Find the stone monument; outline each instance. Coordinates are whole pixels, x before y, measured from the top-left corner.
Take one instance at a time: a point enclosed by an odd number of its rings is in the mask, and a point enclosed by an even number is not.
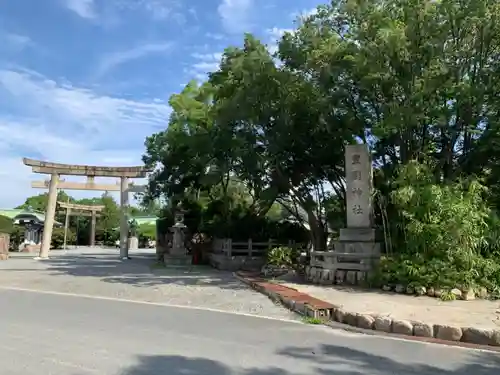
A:
[[[180,207],[178,207],[178,211],[175,215],[175,224],[169,229],[172,233],[172,243],[168,253],[164,255],[164,261],[166,266],[189,266],[192,262],[191,256],[187,254],[187,250],[185,246],[185,236],[184,232],[187,227],[184,223],[184,213]]]
[[[341,284],[345,282],[352,285],[364,283],[380,257],[380,244],[376,243],[375,229],[373,227],[373,210],[372,201],[373,187],[372,164],[370,154],[366,145],[347,145],[345,151],[346,206],[347,227],[340,230],[340,237],[334,244],[333,251],[321,252],[311,252],[311,259],[310,266],[306,267],[306,276],[309,281],[325,284]]]
[[[335,246],[335,250],[347,253],[352,253],[353,257],[347,256],[343,258],[339,257],[339,269],[343,261],[351,263],[358,260],[360,264],[360,269],[370,269],[374,261],[378,259],[380,255],[380,246],[375,241],[375,230],[373,227],[373,202],[372,204],[373,184],[372,163],[369,151],[366,144],[346,145],[345,154],[346,201],[347,228],[340,229],[339,241]]]
[[[137,232],[138,226],[137,222],[134,218],[129,221],[129,227],[128,248],[130,250],[137,250],[139,247],[139,241],[137,236]]]

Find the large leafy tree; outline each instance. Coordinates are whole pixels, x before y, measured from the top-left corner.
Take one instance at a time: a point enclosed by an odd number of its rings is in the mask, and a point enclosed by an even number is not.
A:
[[[217,188],[223,203],[224,216],[228,218],[229,202],[227,198],[231,189],[231,181],[240,181],[245,187],[250,198],[250,208],[255,215],[265,215],[277,200],[281,202],[290,213],[309,223],[315,248],[323,248],[325,243],[325,216],[322,210],[322,202],[326,196],[324,184],[329,184],[337,194],[343,195],[342,161],[345,138],[345,129],[325,126],[324,109],[326,103],[319,95],[319,90],[300,76],[289,70],[279,68],[265,46],[248,34],[242,48],[230,48],[224,53],[219,70],[213,73],[207,83],[199,88],[190,83],[181,94],[173,96],[171,100],[173,111],[167,130],[149,137],[146,141],[147,150],[143,160],[155,170],[150,180],[150,191],[154,196],[163,193],[173,197],[207,190],[209,195]]]
[[[334,0],[300,23],[298,28],[280,39],[277,56],[272,56],[264,45],[248,34],[241,48],[228,48],[223,55],[219,67],[202,86],[191,84],[171,99],[173,113],[167,130],[149,137],[144,161],[157,169],[150,180],[150,192],[155,196],[214,198],[214,192],[220,193],[226,211],[231,208],[228,199],[231,181],[242,183],[251,199],[250,205],[257,215],[263,215],[277,202],[299,220],[306,221],[311,229],[311,239],[316,249],[325,248],[326,219],[334,226],[343,226],[344,174],[343,157],[344,145],[355,142],[366,143],[373,153],[377,191],[389,202],[398,170],[413,160],[427,164],[436,184],[450,183],[459,177],[477,175],[485,179],[495,202],[500,202],[498,159],[500,155],[498,123],[499,114],[500,32],[500,3],[492,0],[465,1],[461,0]]]
[[[330,103],[329,109],[340,113],[345,122],[349,123],[354,135],[372,145],[378,162],[392,175],[395,167],[415,158],[433,163],[437,180],[456,178],[460,173],[469,171],[484,172],[485,158],[478,164],[478,156],[486,151],[498,134],[499,89],[500,49],[500,3],[490,0],[465,1],[453,0],[432,1],[428,0],[338,0],[320,8],[317,14],[309,19],[293,34],[287,34],[280,45],[280,56],[288,67],[312,83]]]

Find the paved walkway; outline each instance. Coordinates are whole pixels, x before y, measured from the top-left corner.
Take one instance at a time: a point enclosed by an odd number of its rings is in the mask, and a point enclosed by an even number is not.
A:
[[[297,319],[296,315],[270,301],[267,297],[253,290],[238,280],[230,273],[222,272],[206,267],[194,267],[190,270],[157,268],[153,267],[155,258],[154,249],[141,250],[131,253],[132,260],[122,261],[118,259],[118,253],[116,249],[81,248],[67,251],[51,251],[51,260],[41,261],[33,260],[33,254],[14,254],[9,260],[0,262],[0,287],[12,287],[38,290],[91,295],[177,305],[183,305],[286,319]]]
[[[461,327],[467,326],[480,328],[500,329],[500,301],[481,300],[463,301],[442,301],[436,298],[412,296],[385,292],[374,290],[362,290],[350,287],[305,285],[305,284],[276,281],[285,286],[296,289],[301,292],[341,307],[347,311],[368,314],[374,313],[389,316],[394,319],[399,319],[411,321],[418,321],[427,323],[449,325]]]

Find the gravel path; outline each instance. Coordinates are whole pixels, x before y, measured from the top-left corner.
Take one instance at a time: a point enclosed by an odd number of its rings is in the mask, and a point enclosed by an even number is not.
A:
[[[127,261],[119,261],[116,249],[98,249],[80,248],[75,250],[61,251],[52,251],[50,260],[42,261],[33,260],[33,255],[15,254],[9,260],[0,262],[0,286],[34,289],[38,290],[91,295],[106,297],[206,308],[286,319],[297,319],[296,315],[277,305],[263,295],[252,290],[228,273],[201,266],[195,266],[190,269],[154,268],[154,250],[141,250],[130,255],[134,258]]]

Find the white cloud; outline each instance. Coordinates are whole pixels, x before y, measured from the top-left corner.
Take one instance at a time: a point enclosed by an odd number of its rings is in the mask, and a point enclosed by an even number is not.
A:
[[[286,33],[292,33],[294,30],[290,28],[279,28],[275,27],[267,30],[267,34],[273,39],[278,40]]]
[[[32,44],[32,42],[30,38],[24,35],[17,34],[13,33],[0,34],[0,42],[4,48],[11,49],[17,51],[22,50]]]
[[[219,67],[220,62],[222,57],[222,53],[216,52],[218,53],[194,53],[191,55],[196,61],[191,67],[189,74],[199,81],[205,81],[207,78],[207,73],[216,71]]]
[[[291,33],[295,30],[288,28],[279,28],[275,27],[270,29],[269,30],[268,28],[267,33],[269,37],[268,49],[272,55],[273,54],[278,51],[278,43],[285,33]]]
[[[146,12],[154,21],[163,21],[169,19],[173,20],[179,24],[186,24],[185,7],[186,7],[182,0],[113,0],[113,7],[115,10],[131,12]],[[109,3],[109,0],[105,1]]]
[[[142,101],[102,95],[87,88],[76,87],[51,80],[34,72],[24,71],[0,70],[0,177],[3,193],[0,197],[0,207],[11,207],[21,204],[28,196],[38,193],[30,188],[30,180],[43,179],[42,175],[32,175],[30,170],[22,164],[21,160],[24,155],[56,162],[93,165],[140,165],[145,137],[167,126],[170,109],[166,103],[157,99]],[[75,197],[96,196],[99,192],[71,192]]]
[[[250,17],[253,6],[253,0],[223,0],[218,7],[218,12],[220,16],[223,27],[229,33],[235,34],[250,31],[252,27],[250,20]]]
[[[75,13],[79,16],[83,18],[90,19],[96,18],[97,16],[95,9],[95,5],[94,0],[64,0],[64,4],[67,8]]]
[[[103,58],[98,68],[97,72],[97,76],[102,76],[108,72],[112,69],[118,66],[126,63],[130,61],[139,59],[145,56],[150,54],[161,53],[165,52],[171,49],[173,43],[167,42],[160,42],[158,43],[147,43],[128,50],[117,52],[110,54]]]
[[[208,38],[216,40],[220,40],[224,39],[224,35],[216,33],[215,33],[208,32],[204,35]]]

